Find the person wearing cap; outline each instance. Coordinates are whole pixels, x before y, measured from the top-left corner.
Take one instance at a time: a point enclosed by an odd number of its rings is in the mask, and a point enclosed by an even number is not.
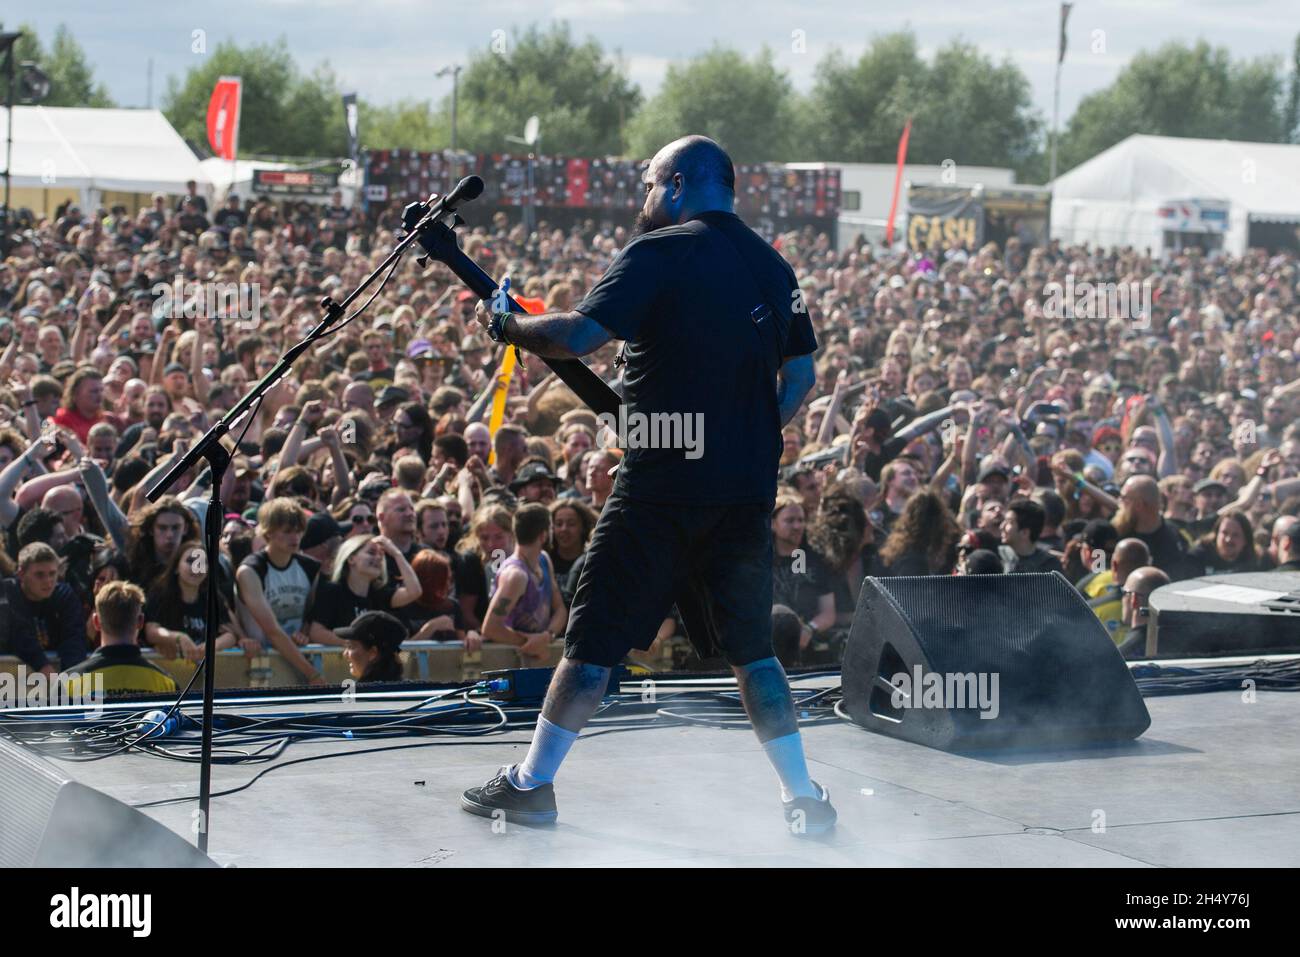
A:
[[[387,422],[392,419],[399,405],[409,401],[411,397],[409,392],[404,388],[391,384],[383,387],[376,397],[374,409],[377,419],[381,422]]]
[[[523,502],[532,502],[548,505],[555,500],[558,479],[545,461],[538,460],[524,462],[516,473],[514,478],[509,484],[510,490]]]
[[[1221,510],[1228,501],[1228,490],[1226,485],[1218,479],[1207,477],[1195,483],[1193,489],[1196,518],[1189,523],[1188,529],[1194,538],[1200,538],[1215,527]]]
[[[993,459],[986,461],[977,474],[975,485],[983,489],[982,498],[987,499],[993,498],[1005,503],[1008,498],[1010,487],[1010,469],[999,460]]]
[[[398,619],[383,611],[365,611],[349,625],[340,627],[335,633],[345,646],[344,654],[352,677],[360,683],[401,681],[403,676],[403,665],[399,654],[401,645],[406,638],[406,629]]]
[[[301,552],[319,563],[322,568],[331,568],[336,554],[343,539],[348,536],[350,529],[344,530],[327,511],[313,514],[307,521],[299,548]]]
[[[1098,426],[1093,433],[1091,443],[1091,451],[1095,451],[1109,463],[1112,474],[1123,447],[1123,439],[1121,431],[1111,426]],[[1089,458],[1085,461],[1096,461]]]

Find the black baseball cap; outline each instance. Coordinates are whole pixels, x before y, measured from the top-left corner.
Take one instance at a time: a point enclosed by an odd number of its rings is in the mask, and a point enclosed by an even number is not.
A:
[[[876,408],[869,412],[866,417],[864,423],[865,426],[872,429],[878,434],[885,434],[892,435],[893,431],[893,421],[887,412],[880,408]]]
[[[1000,476],[1004,479],[1009,479],[1010,475],[1009,469],[1004,465],[996,461],[985,465],[979,472],[977,476],[977,483],[983,483],[989,478],[996,475]]]
[[[300,542],[300,549],[314,548],[334,537],[343,538],[349,533],[326,512],[319,512],[312,515],[307,521],[305,530]]]
[[[384,387],[376,397],[375,406],[380,407],[390,404],[394,404],[404,402],[410,400],[410,393],[405,389],[401,387],[393,385],[389,385]]]
[[[558,478],[544,462],[530,462],[520,468],[515,477],[509,484],[510,490],[516,493],[528,484],[539,479],[546,479],[554,483],[558,482]]]
[[[361,614],[351,625],[335,629],[335,634],[342,639],[356,641],[367,646],[376,647],[389,651],[396,651],[407,636],[407,631],[400,621],[390,613],[379,611],[368,611]]]

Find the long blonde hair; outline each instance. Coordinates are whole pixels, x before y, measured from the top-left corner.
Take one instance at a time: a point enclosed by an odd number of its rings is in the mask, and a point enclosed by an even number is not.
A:
[[[373,535],[355,535],[345,539],[337,550],[330,574],[330,580],[336,583],[345,581],[347,573],[348,562],[355,554],[375,540],[377,536]],[[385,559],[379,575],[372,583],[371,588],[382,588],[388,584],[387,563]]]

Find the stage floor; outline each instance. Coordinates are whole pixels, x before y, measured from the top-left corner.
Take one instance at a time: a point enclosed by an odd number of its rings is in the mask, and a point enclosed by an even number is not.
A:
[[[833,835],[813,840],[795,838],[784,827],[775,776],[750,730],[657,726],[578,741],[557,782],[560,822],[549,830],[510,826],[497,834],[492,822],[460,811],[459,794],[525,754],[528,733],[311,762],[275,771],[244,792],[213,800],[210,852],[218,864],[239,866],[418,867],[501,866],[918,866],[997,867],[1296,866],[1300,859],[1300,695],[1259,691],[1255,703],[1244,703],[1238,691],[1147,699],[1153,726],[1127,746],[1066,752],[961,757],[870,734],[848,723],[808,728],[804,736],[813,777],[830,789],[841,819]],[[57,763],[71,776],[131,804],[197,793],[198,767],[134,754],[88,764]],[[146,813],[187,836],[196,802],[148,809]],[[215,767],[213,791],[243,784],[263,767]],[[347,741],[294,744],[280,762],[348,748]],[[409,738],[352,743],[361,748],[409,743]]]

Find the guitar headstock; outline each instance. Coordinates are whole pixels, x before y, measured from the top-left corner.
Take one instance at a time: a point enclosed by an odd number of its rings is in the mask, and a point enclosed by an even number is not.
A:
[[[427,267],[431,260],[446,263],[448,249],[459,249],[454,230],[465,222],[457,212],[450,211],[438,220],[429,220],[428,215],[440,196],[434,192],[427,201],[408,204],[403,211],[403,224],[407,233],[413,230],[418,231],[417,241],[426,254],[416,260],[422,268]]]

